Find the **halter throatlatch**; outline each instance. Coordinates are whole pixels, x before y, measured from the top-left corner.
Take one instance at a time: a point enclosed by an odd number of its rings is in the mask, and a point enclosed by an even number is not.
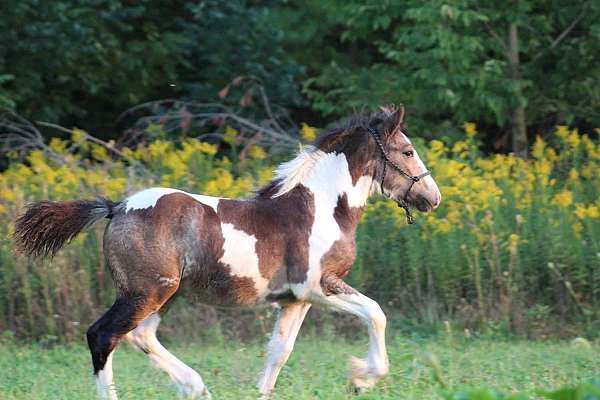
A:
[[[404,209],[406,213],[407,224],[413,224],[414,220],[408,200],[408,196],[414,184],[418,182],[423,178],[431,174],[429,170],[419,175],[413,176],[404,171],[398,164],[391,160],[384,147],[379,133],[373,127],[367,127],[368,132],[372,135],[381,152],[382,156],[384,160],[383,165],[383,170],[380,184],[382,193],[385,195],[384,188],[383,186],[386,173],[386,168],[388,163],[395,170],[401,174],[401,175],[410,180],[410,184],[404,195],[401,199],[393,199],[397,202],[398,206]]]

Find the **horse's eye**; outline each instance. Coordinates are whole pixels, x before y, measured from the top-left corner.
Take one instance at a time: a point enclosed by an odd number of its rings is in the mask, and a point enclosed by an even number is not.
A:
[[[414,154],[413,151],[407,151],[402,153],[407,157],[413,157]]]

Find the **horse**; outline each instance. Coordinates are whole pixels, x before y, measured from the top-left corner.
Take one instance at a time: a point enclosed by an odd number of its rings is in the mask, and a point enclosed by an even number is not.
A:
[[[104,198],[58,202],[43,201],[30,204],[16,222],[14,237],[19,250],[31,256],[51,256],[84,229],[102,218],[109,219],[103,238],[104,255],[116,289],[116,299],[108,311],[89,327],[86,334],[99,396],[104,399],[117,400],[117,392],[113,384],[112,359],[116,347],[124,338],[142,351],[173,380],[182,395],[192,398],[210,398],[210,393],[200,375],[169,352],[157,339],[156,332],[166,305],[177,292],[191,293],[200,302],[216,306],[249,307],[273,304],[279,305],[279,312],[268,347],[266,364],[257,384],[260,393],[267,395],[273,390],[279,373],[292,351],[298,332],[309,309],[315,304],[359,317],[368,329],[368,353],[364,359],[350,358],[349,380],[358,390],[368,389],[389,372],[389,364],[385,342],[386,317],[378,303],[344,282],[356,256],[355,231],[369,197],[377,193],[396,202],[410,214],[412,206],[424,212],[437,208],[441,200],[441,192],[404,131],[404,107],[392,106],[351,119],[344,125],[327,130],[290,160],[276,168],[273,180],[248,199],[220,198],[188,193],[173,188],[148,188],[117,203]]]

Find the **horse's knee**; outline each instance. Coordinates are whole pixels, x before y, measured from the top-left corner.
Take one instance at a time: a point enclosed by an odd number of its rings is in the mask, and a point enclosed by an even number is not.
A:
[[[373,301],[368,305],[368,313],[370,321],[374,328],[378,330],[385,330],[386,325],[387,323],[387,319],[385,314],[377,302]]]
[[[158,323],[154,324],[152,321],[145,321],[133,330],[126,335],[126,339],[135,347],[146,354],[152,353],[155,349],[155,344],[157,343],[156,334],[156,330]]]

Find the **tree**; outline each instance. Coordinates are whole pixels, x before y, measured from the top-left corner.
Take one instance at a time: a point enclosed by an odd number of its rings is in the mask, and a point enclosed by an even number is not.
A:
[[[238,75],[251,74],[264,82],[273,100],[289,106],[301,104],[296,79],[302,68],[287,58],[278,44],[283,34],[267,23],[271,14],[269,2],[260,5],[244,0],[225,2],[214,0],[199,1],[175,0],[170,2],[110,0],[79,2],[65,1],[7,0],[2,3],[2,16],[0,22],[0,105],[13,107],[26,117],[82,127],[97,132],[100,136],[115,135],[115,121],[121,112],[139,103],[169,97],[203,101],[214,99],[220,89]]]
[[[335,28],[341,31],[339,38],[342,43],[352,43],[364,50],[351,62],[324,64],[315,78],[308,82],[307,93],[315,106],[326,112],[333,112],[335,105],[344,104],[342,113],[368,98],[372,104],[401,100],[417,111],[422,126],[440,129],[446,121],[456,123],[472,120],[491,128],[497,126],[501,133],[499,139],[511,137],[511,150],[522,156],[526,155],[527,144],[526,129],[541,130],[557,123],[578,124],[585,127],[600,126],[600,117],[597,110],[600,99],[599,85],[593,83],[600,75],[600,70],[596,58],[600,48],[600,7],[599,2],[474,0],[459,2],[409,0],[366,3],[359,0],[335,4],[343,22]],[[320,7],[333,11],[332,3]]]

